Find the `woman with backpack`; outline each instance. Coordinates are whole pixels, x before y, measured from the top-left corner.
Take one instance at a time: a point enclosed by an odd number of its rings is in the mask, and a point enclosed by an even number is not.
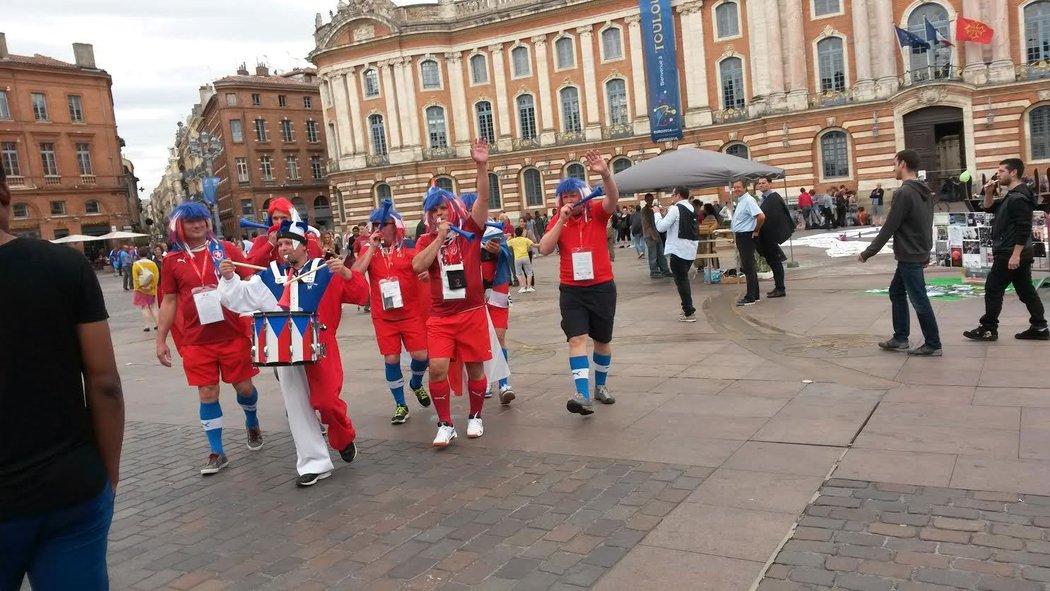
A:
[[[158,316],[156,309],[156,299],[159,276],[159,270],[156,264],[149,257],[149,247],[143,246],[138,249],[138,259],[133,263],[131,271],[133,290],[133,305],[140,308],[144,325],[144,332],[150,332],[152,323],[152,330],[157,330]]]

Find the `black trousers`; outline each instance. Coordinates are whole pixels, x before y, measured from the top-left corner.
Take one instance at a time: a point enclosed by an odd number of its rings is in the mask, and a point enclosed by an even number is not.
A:
[[[760,234],[760,239],[757,244],[758,252],[768,263],[773,274],[774,284],[776,290],[785,290],[785,271],[783,261],[786,258],[780,246],[772,241],[763,241]]]
[[[691,293],[691,287],[688,276],[690,270],[692,266],[692,261],[671,254],[667,257],[672,275],[680,297],[683,314],[688,315],[694,314],[696,310],[693,304]]]
[[[1032,284],[1031,260],[1022,260],[1020,266],[1014,270],[1008,269],[1008,257],[995,257],[992,268],[985,282],[985,303],[986,311],[979,321],[982,326],[997,328],[999,323],[998,319],[1002,309],[1004,296],[1006,287],[1012,283],[1019,298],[1026,306],[1030,315],[1030,322],[1032,326],[1043,327],[1047,326],[1043,304],[1035,288]]]
[[[737,272],[745,274],[747,285],[746,298],[752,299],[756,301],[760,299],[756,262],[756,247],[752,232],[734,232],[736,244],[740,259],[740,268]]]

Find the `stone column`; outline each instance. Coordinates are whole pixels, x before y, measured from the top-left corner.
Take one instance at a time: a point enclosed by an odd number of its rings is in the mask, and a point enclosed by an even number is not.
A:
[[[965,67],[963,73],[964,80],[972,84],[979,85],[987,84],[988,79],[988,67],[984,61],[983,50],[984,46],[976,43],[960,43],[964,52]],[[963,0],[963,16],[973,19],[981,20],[985,18],[982,14],[982,10],[985,0]]]
[[[767,41],[769,89],[772,107],[778,102],[777,94],[781,95],[779,100],[783,100],[782,96],[785,90],[784,71],[784,57],[782,43],[782,25],[780,11],[780,0],[765,0],[765,34]],[[854,0],[854,5],[864,0]]]
[[[708,91],[708,72],[713,70],[706,64],[704,30],[701,10],[703,5],[702,1],[693,0],[679,6],[676,10],[680,13],[682,42],[682,61],[685,75],[686,107],[684,120],[686,128],[712,124],[712,120]]]
[[[444,54],[448,79],[448,84],[450,92],[452,124],[451,128],[454,132],[450,145],[456,148],[458,156],[465,157],[470,155],[470,143],[472,136],[471,118],[468,112],[464,90],[464,79],[461,54],[452,52]]]
[[[1010,52],[1010,39],[1008,24],[1008,0],[986,0],[986,8],[990,10],[990,26],[995,32],[992,41],[992,60],[989,70],[989,77],[992,82],[1011,82],[1015,80],[1015,68]]]
[[[501,43],[488,46],[492,68],[493,82],[496,98],[496,117],[493,122],[497,125],[495,132],[497,139],[497,145],[501,151],[511,150],[511,138],[513,134],[513,127],[510,116],[515,107],[509,103],[508,98],[503,49]]]
[[[412,57],[404,57],[399,60],[401,76],[399,82],[404,91],[400,94],[403,98],[401,102],[404,112],[397,116],[404,117],[403,126],[403,131],[406,147],[411,147],[414,159],[418,160],[422,158],[422,147],[420,119],[420,113],[416,95],[415,72]]]
[[[762,1],[746,2],[746,10],[741,27],[747,27],[748,37],[749,71],[745,73],[745,85],[750,84],[752,97],[767,97],[770,91],[769,45],[770,40],[766,35],[767,8]]]
[[[599,90],[595,67],[593,36],[593,25],[587,25],[576,28],[580,43],[580,50],[584,79],[584,128],[585,138],[589,140],[601,140],[601,130],[604,120],[599,108],[598,90]]]
[[[628,28],[628,33],[632,74],[632,83],[634,103],[634,135],[646,135],[650,134],[648,99],[644,63],[645,56],[641,39],[640,22],[640,15],[632,14],[625,18]]]
[[[539,87],[539,101],[540,111],[539,116],[541,145],[552,145],[555,140],[554,115],[550,80],[548,70],[546,36],[540,35],[532,37],[535,68],[535,75],[538,79]]]
[[[353,67],[347,73],[345,81],[349,107],[348,113],[349,123],[353,132],[353,146],[351,151],[358,156],[363,156],[369,152],[369,144],[363,115],[358,90],[358,78],[361,67]]]
[[[382,93],[385,99],[386,112],[385,119],[388,147],[391,152],[401,149],[404,144],[401,137],[400,128],[400,119],[401,115],[398,109],[396,98],[396,89],[392,73],[393,60],[388,60],[378,65],[381,77]]]
[[[878,0],[874,3],[875,11],[874,23],[870,23],[875,36],[875,55],[873,61],[876,66],[875,72],[876,78],[876,98],[887,98],[895,92],[899,85],[898,79],[899,63],[901,52],[893,27],[895,22],[892,3],[885,0]]]
[[[783,27],[787,36],[788,68],[787,86],[788,94],[787,101],[789,110],[804,110],[808,108],[808,94],[809,84],[807,78],[807,65],[808,61],[804,33],[804,26],[802,6],[802,0],[786,0],[784,22]]]
[[[351,125],[352,116],[349,109],[351,104],[347,95],[347,74],[343,71],[338,71],[329,76],[329,85],[332,91],[332,99],[335,110],[335,117],[337,140],[336,144],[340,153],[329,155],[333,159],[338,160],[342,156],[352,155],[356,150]]]
[[[874,83],[872,76],[871,44],[870,25],[868,0],[855,0],[851,3],[853,34],[844,48],[848,60],[849,49],[852,45],[855,61],[854,83],[853,83],[855,98],[860,101],[872,100],[875,94]]]

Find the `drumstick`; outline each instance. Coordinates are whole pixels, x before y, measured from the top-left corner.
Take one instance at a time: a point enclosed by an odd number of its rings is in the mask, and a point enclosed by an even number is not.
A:
[[[290,284],[300,280],[315,273],[320,270],[328,267],[324,265],[321,266],[314,269],[301,274],[294,277],[285,284],[290,286]]]
[[[246,263],[236,262],[238,261],[229,260],[230,263],[236,266],[241,267],[262,271],[268,269],[265,267],[257,266]]]

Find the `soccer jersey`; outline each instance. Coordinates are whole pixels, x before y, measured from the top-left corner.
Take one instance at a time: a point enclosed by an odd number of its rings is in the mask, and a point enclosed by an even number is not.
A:
[[[594,199],[580,207],[589,207],[589,220],[585,220],[584,215],[570,217],[563,226],[558,242],[560,261],[560,281],[562,285],[587,286],[608,282],[614,279],[608,249],[607,226],[611,215],[604,210],[604,200]],[[573,253],[589,252],[593,269],[593,279],[579,280],[574,279]],[[547,230],[549,233],[556,224],[560,215],[560,210],[549,222]]]
[[[439,317],[451,316],[481,306],[485,303],[481,264],[482,236],[483,230],[479,228],[472,218],[468,217],[464,222],[462,229],[477,234],[472,242],[457,234],[448,242],[441,246],[436,257],[429,270],[432,304],[431,315]],[[462,265],[462,271],[466,280],[465,297],[458,299],[445,299],[445,287],[442,275],[445,269]],[[436,234],[426,234],[417,241],[417,251],[423,250],[436,239]]]

